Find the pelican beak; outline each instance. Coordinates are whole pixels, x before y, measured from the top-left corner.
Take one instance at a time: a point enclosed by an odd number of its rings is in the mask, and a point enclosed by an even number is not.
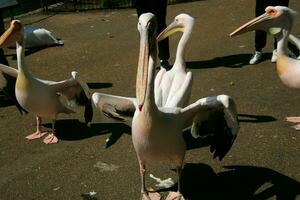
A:
[[[149,30],[150,25],[151,21],[150,21],[148,25],[140,30],[140,47],[138,63],[137,76],[136,86],[136,90],[138,106],[139,111],[141,111],[143,107],[145,101],[147,88],[148,78],[149,68],[148,70],[149,62],[149,58],[150,54],[149,51],[151,50],[153,43],[155,40],[154,36],[155,34],[150,33]]]
[[[159,42],[173,34],[177,32],[184,32],[184,28],[183,25],[179,24],[177,21],[173,21],[170,25],[165,28],[157,37],[157,41]]]
[[[20,41],[22,39],[23,27],[20,21],[16,20],[13,20],[11,23],[9,28],[4,32],[0,38],[0,48],[7,47],[11,45],[17,41]]]
[[[277,13],[277,10],[273,7],[270,6],[266,8],[266,12],[263,14],[246,23],[231,33],[230,34],[229,36],[231,37],[245,33],[251,31],[256,30],[260,30],[269,31],[269,30],[272,26],[273,28],[275,24],[271,23],[275,20],[273,20]]]

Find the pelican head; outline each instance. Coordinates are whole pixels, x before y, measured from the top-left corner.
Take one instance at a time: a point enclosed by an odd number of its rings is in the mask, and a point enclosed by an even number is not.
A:
[[[22,41],[23,27],[22,23],[18,20],[14,20],[12,21],[11,22],[10,27],[6,30],[0,38],[0,48],[6,47],[12,45],[13,43]]]
[[[141,111],[146,99],[146,93],[148,85],[149,63],[149,58],[152,52],[156,52],[156,32],[157,24],[155,16],[151,13],[144,13],[146,14],[142,14],[139,18],[138,25],[138,29],[140,36],[140,45],[139,56],[137,74],[136,89],[137,101],[139,110]]]
[[[157,40],[158,41],[160,41],[164,39],[177,32],[184,32],[191,33],[194,23],[194,18],[187,14],[182,13],[182,14],[177,15],[172,23],[158,35]]]
[[[292,27],[293,23],[293,17],[296,13],[295,11],[287,7],[281,6],[269,6],[265,8],[265,13],[246,23],[231,33],[230,32],[230,37],[245,33],[250,31],[257,30],[263,30],[275,36],[283,30],[285,30],[290,31]]]

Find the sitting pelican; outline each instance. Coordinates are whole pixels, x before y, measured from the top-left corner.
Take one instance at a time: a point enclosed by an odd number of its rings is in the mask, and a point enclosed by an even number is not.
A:
[[[155,97],[156,105],[160,107],[182,107],[187,106],[190,98],[192,85],[192,73],[187,71],[184,56],[184,51],[189,38],[192,32],[193,27],[194,23],[194,18],[187,14],[178,14],[172,23],[158,35],[157,40],[160,41],[173,34],[177,32],[183,32],[182,36],[178,44],[176,54],[176,58],[173,66],[171,70],[167,71],[162,67],[155,78]]]
[[[49,81],[38,79],[32,76],[27,67],[24,57],[24,41],[23,26],[19,20],[13,20],[10,25],[9,29],[0,37],[0,47],[6,47],[16,41],[16,45],[18,70],[1,64],[0,67],[0,71],[13,77],[16,77],[16,81],[15,92],[17,100],[22,107],[23,108],[36,116],[37,124],[37,131],[34,133],[27,136],[26,138],[30,140],[39,138],[46,134],[41,129],[41,117],[47,117],[52,119],[52,133],[47,136],[43,141],[45,144],[57,143],[58,139],[55,135],[55,122],[56,118],[59,113],[72,113],[73,111],[64,106],[58,96],[63,95],[70,101],[85,105],[85,119],[87,123],[92,120],[92,109],[88,87],[81,79],[76,72],[72,72],[72,78],[58,82]]]
[[[59,39],[55,38],[51,32],[43,28],[37,28],[29,27],[25,27],[24,30],[24,36],[25,40],[26,48],[33,48],[49,46],[58,45],[63,45],[63,42]]]
[[[287,43],[289,39],[299,48],[300,47],[300,43],[299,39],[291,35],[290,34],[293,24],[293,18],[296,13],[295,11],[287,7],[281,6],[276,6],[274,7],[270,6],[265,9],[265,13],[258,17],[248,22],[231,33],[230,36],[235,36],[247,32],[254,30],[263,30],[270,33],[276,37],[278,41],[277,48],[278,58],[276,64],[277,73],[280,79],[284,85],[291,88],[300,89],[300,60],[295,59],[288,56],[288,52]],[[290,122],[296,123],[300,123],[300,117],[287,117],[286,120]],[[300,124],[294,126],[295,130],[300,130]]]
[[[143,198],[150,199],[145,183],[146,166],[156,163],[165,162],[174,164],[177,170],[178,176],[178,199],[182,199],[180,180],[183,163],[186,149],[186,145],[182,133],[183,129],[193,124],[192,131],[199,135],[198,131],[202,130],[199,126],[199,120],[202,115],[218,113],[212,132],[214,139],[211,150],[215,157],[222,159],[229,150],[235,139],[239,128],[236,115],[235,103],[229,96],[225,95],[214,96],[200,99],[194,103],[184,108],[176,107],[158,107],[155,102],[154,91],[154,82],[157,53],[157,41],[155,37],[157,23],[154,15],[150,13],[145,13],[140,16],[138,23],[138,28],[140,35],[140,46],[136,84],[136,98],[130,98],[94,93],[92,97],[95,104],[101,102],[107,115],[117,118],[128,112],[131,113],[134,109],[134,115],[132,121],[132,139],[139,163],[141,180],[141,192]]]
[[[24,27],[24,41],[26,45],[26,48],[38,48],[42,47],[64,45],[63,41],[54,37],[52,33],[52,32],[43,28],[36,28],[30,27],[26,26],[28,27]],[[15,48],[15,44],[13,44],[9,47]]]

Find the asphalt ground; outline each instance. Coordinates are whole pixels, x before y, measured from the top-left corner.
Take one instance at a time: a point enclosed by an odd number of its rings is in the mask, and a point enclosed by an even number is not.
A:
[[[183,12],[192,15],[195,19],[194,30],[186,51],[187,65],[194,77],[191,102],[210,95],[227,94],[233,97],[237,103],[241,130],[234,145],[222,162],[213,159],[209,151],[209,139],[189,141],[189,149],[186,154],[183,176],[183,194],[189,199],[235,199],[239,200],[254,199],[274,199],[289,200],[300,199],[300,133],[291,128],[283,119],[287,116],[300,114],[300,93],[285,87],[276,75],[275,66],[270,60],[273,44],[272,38],[269,37],[267,46],[264,50],[264,61],[256,65],[247,65],[254,50],[254,33],[248,33],[231,39],[227,34],[254,17],[254,1],[244,0],[207,0],[168,6],[167,23],[171,22],[176,15]],[[0,199],[7,200],[14,199],[23,200],[66,199],[131,200],[140,198],[140,181],[138,164],[132,143],[130,126],[108,119],[96,110],[90,127],[84,126],[83,108],[75,108],[76,114],[59,115],[57,122],[57,134],[60,140],[58,144],[46,145],[39,140],[29,142],[25,140],[25,136],[35,131],[35,118],[31,113],[22,117],[14,106],[0,95]],[[88,12],[37,14],[19,18],[27,25],[46,28],[64,41],[65,45],[27,52],[26,60],[33,75],[42,79],[59,80],[70,78],[70,71],[77,70],[93,90],[111,94],[134,97],[135,93],[135,81],[139,42],[137,27],[137,18],[135,9],[122,9],[120,10],[101,10]],[[149,172],[163,179],[171,177],[176,182],[176,173],[168,166],[153,166]],[[171,64],[174,60],[176,46],[181,34],[170,37]],[[11,66],[16,66],[15,50],[7,50],[6,54]],[[300,35],[300,17],[296,16],[293,34]],[[291,8],[300,11],[300,4],[295,0],[290,3]],[[43,124],[45,129],[50,130],[50,119],[44,119]],[[147,176],[148,185],[154,187],[156,183]],[[87,193],[95,191],[96,195],[90,198]],[[161,192],[164,197],[168,192]]]

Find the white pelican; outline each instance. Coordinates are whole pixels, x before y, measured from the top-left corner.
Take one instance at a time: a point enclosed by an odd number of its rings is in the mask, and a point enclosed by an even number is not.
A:
[[[92,97],[95,104],[100,103],[103,108],[105,113],[112,117],[121,118],[124,113],[135,111],[132,123],[132,137],[133,143],[137,156],[140,168],[141,182],[142,180],[141,191],[143,198],[150,199],[145,184],[145,180],[146,166],[154,163],[165,162],[174,164],[177,170],[179,179],[178,184],[178,199],[181,199],[180,184],[181,171],[184,159],[186,149],[186,145],[181,131],[193,123],[192,131],[194,135],[198,135],[202,121],[202,115],[221,114],[215,119],[214,130],[220,132],[213,132],[215,138],[210,151],[214,153],[214,157],[219,157],[221,160],[229,150],[235,139],[239,128],[236,115],[235,103],[229,96],[225,95],[203,98],[188,106],[183,108],[177,107],[158,107],[155,102],[154,91],[154,81],[157,52],[156,27],[156,21],[154,15],[150,13],[140,15],[138,25],[138,29],[140,33],[140,48],[137,73],[136,88],[136,98],[130,98],[94,93]]]
[[[29,112],[35,114],[37,121],[37,131],[34,133],[27,136],[26,138],[30,140],[39,138],[46,134],[41,129],[41,118],[45,117],[53,119],[52,126],[52,133],[50,134],[43,140],[45,144],[57,143],[58,139],[55,135],[55,122],[56,118],[59,113],[70,113],[74,112],[63,105],[59,98],[60,95],[64,95],[69,101],[75,101],[86,106],[85,113],[85,119],[87,123],[92,120],[92,110],[89,91],[87,85],[78,76],[77,72],[72,72],[72,78],[59,82],[47,81],[38,79],[32,76],[27,67],[24,57],[24,43],[23,26],[20,21],[14,20],[7,31],[0,37],[0,47],[6,47],[13,42],[16,42],[17,50],[17,56],[18,70],[4,65],[0,65],[0,71],[9,75],[17,78],[15,89],[15,92],[17,100],[22,107]]]
[[[43,28],[37,28],[29,27],[25,27],[24,30],[24,36],[25,40],[26,48],[32,48],[49,46],[56,45],[63,45],[63,42],[59,39],[55,38],[51,32]]]
[[[184,56],[185,48],[192,31],[194,23],[194,18],[187,14],[180,14],[175,17],[174,21],[167,27],[158,35],[157,40],[160,41],[173,34],[177,32],[183,32],[182,36],[178,44],[176,54],[176,58],[173,67],[168,71],[162,67],[155,78],[155,97],[156,105],[160,107],[182,107],[187,106],[189,101],[191,92],[192,84],[192,73],[187,71]]]
[[[193,28],[194,22],[194,18],[186,14],[179,14],[169,26],[161,32],[157,38],[158,41],[160,41],[179,31],[184,32],[179,42],[177,47],[176,58],[172,69],[168,71],[164,68],[160,69],[155,78],[155,102],[158,107],[182,107],[187,106],[190,98],[192,83],[192,72],[187,72],[185,62],[184,56],[185,48]],[[135,110],[135,108],[133,104],[134,98],[129,98],[127,102],[125,97],[118,97],[123,100],[124,105],[118,105],[119,101],[115,102],[117,96],[109,95],[101,93],[93,93],[93,101],[96,107],[100,109],[105,115],[119,119],[131,119]],[[126,110],[126,112],[122,112],[122,110]]]
[[[35,28],[26,26],[25,28],[24,26],[24,41],[26,45],[26,48],[35,48],[51,46],[58,45],[64,45],[63,41],[54,37],[52,33],[52,32],[43,28]],[[15,47],[15,44],[9,47]]]
[[[280,79],[284,85],[291,88],[300,89],[300,60],[295,59],[288,56],[288,50],[287,45],[289,38],[299,49],[300,45],[300,40],[290,34],[293,24],[293,18],[296,13],[295,11],[287,7],[279,6],[274,7],[270,6],[265,9],[265,13],[258,17],[248,22],[242,26],[231,33],[230,36],[234,36],[237,35],[254,30],[260,29],[268,32],[276,37],[278,41],[277,50],[278,54],[278,58],[276,64],[277,73]],[[290,122],[296,123],[300,123],[300,117],[287,117],[286,120]],[[300,130],[300,124],[294,126],[295,130]]]

